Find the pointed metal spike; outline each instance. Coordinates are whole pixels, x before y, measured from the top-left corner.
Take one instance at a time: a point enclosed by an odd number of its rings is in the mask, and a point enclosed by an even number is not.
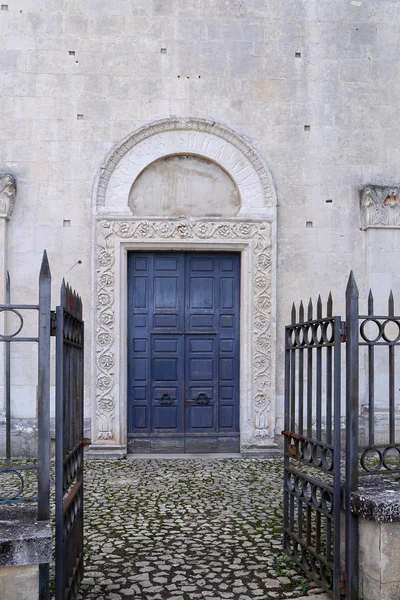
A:
[[[295,305],[293,302],[291,313],[291,324],[295,324],[296,322],[296,310]]]
[[[312,320],[313,318],[313,305],[311,297],[310,297],[308,305],[308,317],[307,315],[308,320]]]
[[[389,316],[394,316],[394,298],[392,290],[390,290],[389,298],[388,303],[389,312]]]
[[[353,295],[358,297],[358,289],[353,270],[352,272],[351,270],[349,277],[347,286],[346,291],[346,295]]]
[[[333,299],[332,294],[330,291],[329,294],[327,304],[327,315],[328,317],[332,317],[333,315]]]
[[[66,286],[65,279],[63,278],[60,291],[60,299],[61,305],[62,307],[66,307]]]
[[[322,302],[320,294],[318,297],[317,304],[317,318],[320,319],[322,318]]]
[[[40,279],[44,278],[49,279],[51,278],[51,274],[49,264],[48,258],[46,249],[45,251],[44,249],[42,260],[39,279],[40,277]]]
[[[6,304],[10,304],[11,300],[11,284],[9,272],[7,269],[6,278],[5,298],[5,300]]]
[[[368,297],[368,315],[373,315],[374,309],[374,300],[372,292],[372,290],[370,289]]]
[[[300,302],[299,313],[299,322],[304,322],[304,308],[303,301]]]

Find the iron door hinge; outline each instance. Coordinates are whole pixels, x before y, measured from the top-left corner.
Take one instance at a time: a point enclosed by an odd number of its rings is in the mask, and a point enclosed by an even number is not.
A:
[[[56,311],[52,311],[54,310],[50,311],[50,336],[56,336]]]
[[[347,329],[346,322],[344,321],[342,321],[340,327],[340,341],[342,342],[346,342],[347,340]]]

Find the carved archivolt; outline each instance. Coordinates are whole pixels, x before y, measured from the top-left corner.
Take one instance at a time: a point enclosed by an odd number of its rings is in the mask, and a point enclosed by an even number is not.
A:
[[[400,227],[400,187],[377,186],[369,185],[360,191],[360,204],[362,227],[364,229],[375,227]]]
[[[276,198],[274,186],[270,173],[256,152],[245,139],[227,127],[213,121],[194,118],[180,119],[176,118],[162,120],[143,126],[129,135],[115,148],[111,152],[102,166],[97,184],[95,201],[98,213],[103,212],[106,203],[107,189],[111,178],[124,162],[125,157],[137,146],[137,155],[130,157],[127,165],[121,168],[120,178],[133,184],[133,180],[129,180],[130,170],[141,169],[155,160],[167,155],[183,153],[192,153],[204,156],[209,155],[218,162],[227,147],[230,158],[226,169],[238,185],[238,180],[243,179],[243,186],[251,196],[252,188],[256,188],[259,184],[264,207],[276,207]],[[123,183],[117,177],[110,196],[117,196],[123,188]],[[244,168],[236,149],[249,165],[248,173]],[[219,141],[210,154],[209,145],[214,141],[207,136]],[[166,139],[159,138],[164,134],[169,134]]]
[[[115,328],[115,254],[118,238],[122,241],[137,243],[142,240],[150,240],[158,243],[168,240],[189,240],[194,241],[223,240],[229,243],[241,241],[249,245],[252,250],[252,288],[251,292],[253,321],[251,346],[252,352],[252,391],[253,405],[249,407],[256,438],[272,438],[274,425],[270,418],[272,395],[271,352],[271,317],[273,260],[271,242],[271,226],[269,222],[254,221],[224,220],[190,219],[168,220],[155,219],[147,220],[123,220],[98,220],[97,228],[96,358],[96,381],[98,436],[99,440],[109,440],[113,438],[114,422],[116,411],[114,353],[116,333]]]
[[[15,180],[13,176],[9,174],[0,175],[0,217],[10,218],[12,214],[14,208],[16,195],[16,184]]]

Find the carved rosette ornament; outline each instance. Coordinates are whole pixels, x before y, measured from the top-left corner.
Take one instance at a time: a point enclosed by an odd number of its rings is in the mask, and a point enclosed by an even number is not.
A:
[[[363,230],[374,227],[381,228],[387,227],[392,228],[400,227],[400,187],[393,187],[372,185],[368,185],[360,191],[360,204],[362,228]]]
[[[156,242],[168,240],[178,240],[199,241],[214,240],[230,242],[244,241],[252,246],[253,276],[252,312],[253,314],[252,365],[253,404],[249,412],[253,421],[252,426],[256,438],[272,438],[274,425],[271,421],[270,416],[272,398],[271,345],[272,263],[271,226],[269,222],[255,221],[247,222],[233,219],[224,221],[203,219],[195,219],[163,220],[159,219],[141,220],[132,218],[132,220],[99,220],[97,224],[97,269],[96,365],[97,369],[96,380],[98,435],[99,440],[112,440],[116,411],[114,357],[113,350],[116,336],[115,325],[114,269],[116,238],[137,243],[141,240],[150,240]]]
[[[14,208],[16,195],[16,184],[15,180],[13,176],[9,174],[2,174],[0,177],[0,217],[8,219],[11,217]]]

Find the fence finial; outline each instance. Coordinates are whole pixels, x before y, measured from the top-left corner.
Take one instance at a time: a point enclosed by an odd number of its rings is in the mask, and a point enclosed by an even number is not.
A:
[[[304,307],[303,302],[301,299],[299,310],[299,321],[300,323],[304,322]]]
[[[296,310],[294,302],[292,305],[291,316],[291,324],[295,324],[296,322]]]
[[[333,315],[333,299],[331,291],[330,290],[327,302],[327,317],[332,317]]]
[[[390,290],[390,292],[388,302],[388,308],[389,316],[394,316],[394,298],[392,290]]]
[[[317,301],[317,319],[321,319],[322,317],[322,302],[321,297],[319,294]]]
[[[313,305],[311,297],[310,298],[308,306],[308,320],[312,320],[313,318]]]
[[[46,249],[45,251],[44,249],[42,260],[40,272],[40,279],[49,279],[51,278],[51,274],[49,264],[48,258]]]
[[[349,277],[347,286],[346,291],[346,296],[354,296],[358,297],[359,294],[358,289],[353,271],[351,271]]]
[[[368,297],[368,315],[373,315],[374,307],[374,300],[372,290],[370,289]]]

